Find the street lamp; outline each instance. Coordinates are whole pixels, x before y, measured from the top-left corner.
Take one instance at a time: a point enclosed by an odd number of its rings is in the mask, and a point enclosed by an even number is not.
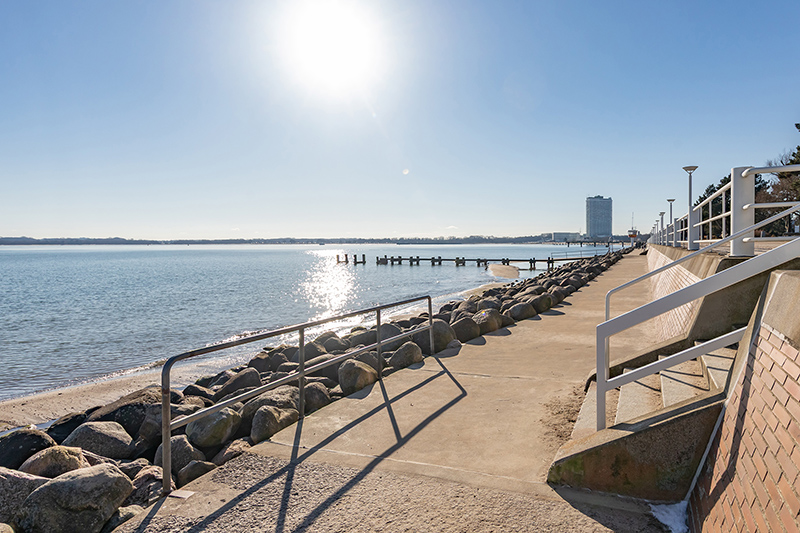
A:
[[[666,244],[666,238],[664,232],[664,216],[665,212],[663,211],[659,213],[660,218],[661,244]]]
[[[687,220],[687,250],[696,250],[700,247],[694,242],[696,233],[696,229],[694,227],[695,220],[693,215],[692,196],[692,174],[699,166],[683,166],[683,170],[687,172],[689,176],[689,187],[688,191],[689,195],[688,204],[689,210]]]
[[[675,221],[673,217],[673,208],[672,203],[676,200],[673,198],[671,199],[667,199],[670,205],[669,210],[669,222],[672,226],[672,242],[670,245],[674,247],[677,245],[676,242],[677,237],[676,236],[677,234],[675,225]]]

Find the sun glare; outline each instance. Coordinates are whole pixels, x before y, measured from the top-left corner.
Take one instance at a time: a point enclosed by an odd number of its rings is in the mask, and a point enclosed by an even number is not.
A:
[[[375,21],[367,10],[354,3],[331,0],[310,0],[292,3],[283,29],[285,33],[285,60],[293,73],[301,82],[330,93],[348,93],[365,88],[377,78],[379,67],[379,34]]]

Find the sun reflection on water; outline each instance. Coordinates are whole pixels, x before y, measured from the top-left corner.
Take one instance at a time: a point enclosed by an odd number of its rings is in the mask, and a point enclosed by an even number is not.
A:
[[[316,312],[315,320],[334,316],[343,312],[346,308],[347,304],[353,297],[355,288],[355,280],[353,270],[337,265],[336,253],[342,254],[341,250],[310,251],[309,253],[317,257],[316,263],[307,273],[306,279],[301,285],[301,289],[306,299]]]

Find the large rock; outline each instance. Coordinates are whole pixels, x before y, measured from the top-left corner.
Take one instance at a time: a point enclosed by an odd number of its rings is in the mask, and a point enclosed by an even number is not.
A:
[[[281,409],[290,409],[299,410],[299,388],[289,385],[283,385],[252,399],[246,403],[239,411],[242,417],[240,432],[250,433],[253,417],[258,409],[263,406],[272,406]]]
[[[473,315],[473,319],[480,328],[481,335],[497,330],[502,326],[502,318],[499,312],[495,309],[485,309]]]
[[[145,417],[147,406],[161,403],[161,388],[154,385],[134,392],[98,409],[91,413],[87,419],[88,422],[111,421],[119,423],[131,437],[137,438],[137,432]],[[170,390],[170,403],[179,403],[183,396],[179,391]]]
[[[338,363],[335,363],[309,374],[309,376],[321,376],[332,380],[338,384],[338,369],[342,362]],[[335,358],[339,356],[329,354],[324,354],[306,362],[306,367],[307,369],[315,365],[320,364]]]
[[[382,323],[380,329],[382,342],[381,347],[381,351],[392,351],[397,349],[405,342],[404,338],[387,343],[384,342],[385,340],[401,334],[403,330],[398,326],[391,323]],[[377,336],[376,341],[377,343]]]
[[[213,400],[215,392],[210,389],[201,386],[196,384],[189,384],[183,391],[184,396],[196,396]]]
[[[308,361],[323,354],[327,352],[326,348],[318,342],[313,341],[304,345],[304,357],[305,361]],[[290,359],[291,362],[299,363],[299,349]]]
[[[350,359],[342,364],[339,369],[339,377],[338,381],[343,393],[347,395],[351,394],[365,387],[374,383],[378,380],[378,374],[373,367],[361,361]]]
[[[5,523],[12,523],[16,518],[18,512],[26,498],[37,488],[49,481],[47,478],[42,477],[29,474],[16,470],[0,467],[0,522]]]
[[[344,351],[350,348],[350,343],[346,340],[336,337],[331,337],[324,341],[323,345],[328,352],[340,351]]]
[[[55,440],[43,431],[35,429],[25,428],[9,433],[0,437],[0,467],[4,467],[14,469],[18,469],[29,457],[46,448],[57,445]]]
[[[553,303],[550,294],[546,293],[538,296],[530,302],[533,306],[536,312],[540,314],[548,310],[552,307]]]
[[[192,461],[178,472],[177,477],[177,486],[182,487],[201,476],[215,469],[216,465],[214,463],[205,461]]]
[[[147,408],[146,415],[138,432],[139,437],[136,442],[137,450],[153,446],[157,446],[161,439],[162,431],[162,405],[152,405]],[[171,420],[181,416],[187,416],[199,410],[200,406],[193,404],[170,404]]]
[[[257,387],[262,385],[259,372],[256,368],[248,367],[235,375],[222,386],[214,395],[213,400],[216,402],[225,397],[233,393],[249,387]]]
[[[67,437],[81,424],[86,421],[88,415],[84,412],[75,412],[66,415],[58,419],[49,426],[45,432],[52,437],[56,443],[61,444],[66,437]]]
[[[395,368],[403,368],[413,364],[421,362],[423,360],[423,356],[421,348],[413,342],[410,341],[405,343],[396,350],[389,359],[388,364]]]
[[[171,453],[171,471],[174,475],[193,460],[205,461],[206,458],[202,451],[194,447],[189,441],[186,435],[177,435],[171,437],[170,443]],[[156,451],[154,459],[154,465],[158,466],[162,466],[163,460],[162,454],[163,444],[161,444]]]
[[[350,334],[345,335],[344,339],[348,341],[352,347],[361,345],[368,346],[377,342],[377,331],[373,329],[369,330],[358,330]]]
[[[419,346],[424,354],[430,355],[444,350],[451,341],[456,339],[456,335],[452,327],[447,323],[441,320],[433,319],[433,328],[434,348],[431,352],[430,341],[430,331],[421,331],[414,334],[411,340]],[[427,325],[427,322],[422,325]]]
[[[46,532],[66,532],[95,533],[100,532],[104,525],[133,490],[132,482],[115,466],[108,464],[103,464],[66,473],[44,484],[32,492],[25,501],[20,512],[19,524],[23,530],[29,533]]]
[[[251,442],[249,438],[241,438],[233,441],[224,446],[214,457],[212,461],[215,465],[220,466],[230,460],[245,452],[251,448]]]
[[[63,446],[76,446],[105,457],[116,459],[128,459],[133,455],[134,449],[132,438],[119,423],[108,421],[96,421],[94,422],[86,422],[78,427],[69,437],[63,441]]]
[[[131,505],[133,506],[121,507],[114,512],[111,517],[102,528],[101,533],[111,533],[119,526],[131,519],[144,510],[143,507],[136,505]]]
[[[499,310],[502,304],[500,299],[494,296],[489,296],[491,297],[484,298],[478,302],[477,307],[478,311],[486,309],[497,309]]]
[[[473,339],[481,335],[480,326],[470,317],[464,317],[453,323],[452,326],[458,340],[463,343]]]
[[[294,409],[281,409],[266,405],[259,408],[254,415],[251,429],[250,438],[254,444],[270,438],[279,431],[296,422],[299,418],[299,412]]]
[[[133,490],[123,504],[127,506],[134,505],[139,505],[145,508],[160,498],[163,490],[163,471],[160,466],[150,465],[140,470],[132,480]],[[171,489],[177,488],[173,480],[170,477],[170,483]]]
[[[304,409],[306,414],[309,414],[329,404],[331,401],[330,395],[328,389],[323,384],[314,382],[306,384],[304,388]]]
[[[516,321],[523,320],[534,316],[537,314],[535,308],[531,304],[526,302],[521,302],[523,303],[518,303],[510,307],[508,311],[509,315]]]
[[[91,466],[83,454],[81,448],[64,446],[59,445],[47,448],[38,452],[29,458],[20,466],[19,471],[34,475],[49,478],[53,478],[70,471],[82,468],[87,468]]]
[[[238,429],[241,423],[241,416],[238,412],[229,408],[225,408],[221,410],[191,422],[186,427],[186,434],[190,442],[196,446],[203,448],[208,448],[220,446],[230,439]]]

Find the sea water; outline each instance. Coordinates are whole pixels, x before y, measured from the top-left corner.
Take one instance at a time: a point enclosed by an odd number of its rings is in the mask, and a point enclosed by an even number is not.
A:
[[[349,245],[345,246],[257,245],[87,245],[79,246],[0,246],[0,400],[126,374],[157,366],[158,362],[183,352],[249,334],[430,294],[436,305],[463,297],[463,292],[488,283],[508,280],[493,277],[485,267],[425,264],[376,265],[375,257],[394,256],[543,259],[553,253],[564,254],[566,246],[522,245]],[[278,344],[283,338],[272,343],[263,341],[204,358],[209,372],[245,362],[266,344]],[[329,327],[343,332],[361,323],[374,324],[374,315],[333,324]],[[366,264],[337,263],[337,255],[366,254]],[[570,247],[570,251],[587,254],[592,248]],[[521,277],[539,274],[521,270]],[[395,312],[425,310],[404,308]]]

